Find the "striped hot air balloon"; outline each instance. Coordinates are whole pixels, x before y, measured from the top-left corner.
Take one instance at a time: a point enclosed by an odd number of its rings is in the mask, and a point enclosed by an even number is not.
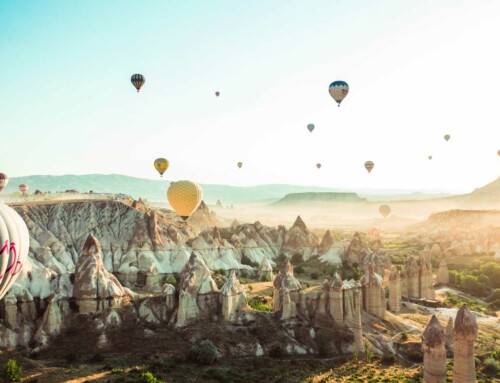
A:
[[[137,90],[138,93],[143,85],[144,85],[145,81],[145,77],[141,74],[133,74],[131,78],[131,82],[133,85]]]
[[[167,199],[172,207],[183,220],[187,220],[199,206],[203,197],[203,193],[201,187],[197,184],[193,182],[185,180],[172,182],[167,191]]]
[[[4,173],[0,173],[0,192],[6,187],[9,181],[9,180],[8,176]]]
[[[364,165],[366,169],[370,174],[371,172],[374,167],[374,163],[371,161],[366,161]]]
[[[343,100],[347,95],[349,91],[349,87],[347,83],[344,81],[335,81],[330,84],[329,88],[329,92],[332,98],[337,102],[338,106],[340,106],[340,105]]]
[[[0,299],[2,299],[17,278],[26,260],[29,250],[29,233],[25,223],[16,211],[4,204],[0,204]]]

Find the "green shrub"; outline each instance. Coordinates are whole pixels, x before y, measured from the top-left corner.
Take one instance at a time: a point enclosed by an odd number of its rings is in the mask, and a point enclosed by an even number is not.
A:
[[[175,277],[171,276],[170,275],[167,279],[166,277],[165,283],[170,284],[174,286],[176,286],[176,284],[177,282]]]
[[[298,266],[294,268],[294,273],[299,274],[304,274],[305,272],[304,268],[302,266]]]
[[[382,356],[381,361],[383,364],[390,365],[394,364],[396,360],[394,355],[391,353],[387,352]]]
[[[241,260],[241,264],[250,266],[254,268],[258,268],[260,266],[257,263],[252,261],[248,256],[244,255],[243,255]]]
[[[74,362],[78,361],[78,355],[77,355],[74,353],[69,353],[64,356],[65,360],[69,363],[76,363]]]
[[[401,333],[401,335],[400,339],[403,343],[404,342],[408,341],[408,334],[405,332]]]
[[[139,382],[142,383],[164,383],[164,382],[156,377],[150,372],[148,371],[149,372],[144,372],[140,375],[140,379]]]
[[[187,356],[188,360],[198,363],[206,365],[210,365],[216,362],[218,357],[217,354],[217,349],[213,343],[209,340],[204,340],[192,346],[191,346],[188,352]]]
[[[9,359],[2,372],[1,371],[1,375],[6,381],[11,382],[17,382],[21,381],[21,375],[23,368],[19,365],[15,359]]]
[[[317,280],[319,278],[319,274],[316,272],[312,272],[310,276],[312,278],[310,279]]]
[[[500,361],[496,360],[495,359],[490,357],[486,359],[483,363],[483,371],[489,375],[495,376],[500,373]]]
[[[296,253],[292,256],[291,261],[291,262],[293,265],[297,265],[304,262],[302,253]]]
[[[103,355],[99,353],[95,353],[89,360],[89,363],[102,363],[105,359]]]
[[[256,297],[249,298],[247,301],[250,307],[255,310],[258,311],[272,312],[272,301],[262,296],[254,296]]]

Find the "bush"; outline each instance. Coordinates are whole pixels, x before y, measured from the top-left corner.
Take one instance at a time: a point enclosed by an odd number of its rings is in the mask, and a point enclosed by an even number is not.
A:
[[[150,372],[149,371],[141,374],[139,382],[142,383],[164,383],[164,382],[156,377]]]
[[[252,261],[248,256],[244,255],[243,255],[241,260],[241,264],[250,266],[254,268],[258,268],[260,266],[257,263]]]
[[[206,365],[211,365],[217,361],[217,349],[213,343],[209,340],[204,340],[199,343],[190,347],[187,356],[188,360],[198,363]]]
[[[171,276],[170,275],[167,279],[166,277],[165,283],[170,284],[174,286],[176,286],[176,284],[177,282],[175,277]]]
[[[293,255],[291,259],[291,263],[294,265],[299,265],[297,264],[303,263],[303,255],[301,253],[297,253]]]
[[[386,354],[385,352],[381,359],[381,361],[383,364],[390,365],[394,364],[396,360],[394,355],[390,353],[387,352]]]
[[[299,274],[304,274],[305,272],[304,268],[301,266],[296,266],[298,267],[294,268],[294,273]]]
[[[253,309],[257,311],[261,311],[270,312],[272,311],[272,301],[271,301],[265,297],[261,296],[254,296],[256,297],[249,298],[248,301],[249,306]]]
[[[10,382],[17,382],[21,381],[21,374],[23,369],[22,366],[18,365],[17,361],[14,359],[9,359],[2,372],[1,375],[4,379]]]
[[[282,347],[279,343],[276,342],[271,345],[269,349],[269,356],[273,358],[279,358],[283,356],[284,355]]]
[[[102,363],[105,359],[103,355],[99,353],[95,353],[89,360],[89,363]]]
[[[494,376],[495,376],[500,373],[500,363],[499,361],[492,358],[488,358],[484,361],[483,366],[483,371],[488,374]]]
[[[310,279],[317,280],[319,278],[319,274],[316,272],[312,272],[310,276],[312,278]]]
[[[406,332],[402,332],[404,333],[401,333],[401,338],[400,338],[402,342],[404,342],[408,341],[408,334]]]
[[[78,359],[78,355],[77,355],[74,353],[69,353],[64,356],[65,360],[69,363],[75,363]]]

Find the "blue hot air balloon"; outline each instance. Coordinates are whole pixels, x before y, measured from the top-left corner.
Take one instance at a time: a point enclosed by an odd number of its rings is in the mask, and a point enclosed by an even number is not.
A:
[[[330,84],[329,88],[329,92],[331,96],[338,104],[339,107],[341,105],[340,104],[347,95],[349,91],[349,87],[347,83],[343,81],[335,81]]]

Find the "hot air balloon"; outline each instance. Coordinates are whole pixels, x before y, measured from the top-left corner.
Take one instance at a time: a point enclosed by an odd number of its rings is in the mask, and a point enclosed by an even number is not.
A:
[[[379,237],[380,235],[380,230],[376,228],[372,228],[368,231],[368,235],[374,237]]]
[[[313,124],[309,124],[308,123],[307,128],[311,133],[315,128],[315,125]]]
[[[220,92],[218,91],[216,91],[215,94],[218,98],[220,96]]]
[[[0,192],[6,187],[9,181],[9,179],[7,175],[3,173],[0,173]]]
[[[182,181],[172,182],[167,191],[167,197],[169,202],[172,207],[183,220],[187,220],[198,207],[202,201],[203,193],[201,187],[193,182],[184,180]]]
[[[448,141],[449,141],[450,137],[450,135],[446,134],[444,137],[445,140]]]
[[[389,205],[382,205],[379,207],[379,211],[384,218],[388,217],[390,214],[391,213],[391,209]]]
[[[320,169],[322,165],[320,164],[322,163],[317,163],[316,166],[319,170]]]
[[[11,286],[17,278],[26,260],[29,250],[29,233],[25,223],[16,211],[4,204],[0,204],[0,299],[3,298]]]
[[[498,156],[500,156],[500,150],[497,151]],[[1,188],[0,190],[1,192]]]
[[[138,93],[143,85],[144,85],[145,81],[145,77],[141,74],[134,74],[133,76],[132,74],[131,81],[132,83],[137,90]]]
[[[243,164],[242,162],[238,162],[237,164],[238,168],[241,168]]]
[[[428,156],[428,159],[431,160],[432,160],[433,157],[432,156]]]
[[[370,173],[374,167],[374,163],[371,161],[366,161],[364,165],[367,171]]]
[[[329,88],[329,92],[332,98],[337,102],[339,107],[343,99],[347,96],[349,89],[349,87],[347,83],[343,81],[335,81],[330,84]]]
[[[167,159],[163,158],[159,158],[154,161],[154,166],[160,175],[160,176],[164,176],[163,175],[168,168],[169,166],[169,162]]]
[[[23,195],[27,192],[29,188],[27,184],[20,184],[19,186],[19,190]]]

